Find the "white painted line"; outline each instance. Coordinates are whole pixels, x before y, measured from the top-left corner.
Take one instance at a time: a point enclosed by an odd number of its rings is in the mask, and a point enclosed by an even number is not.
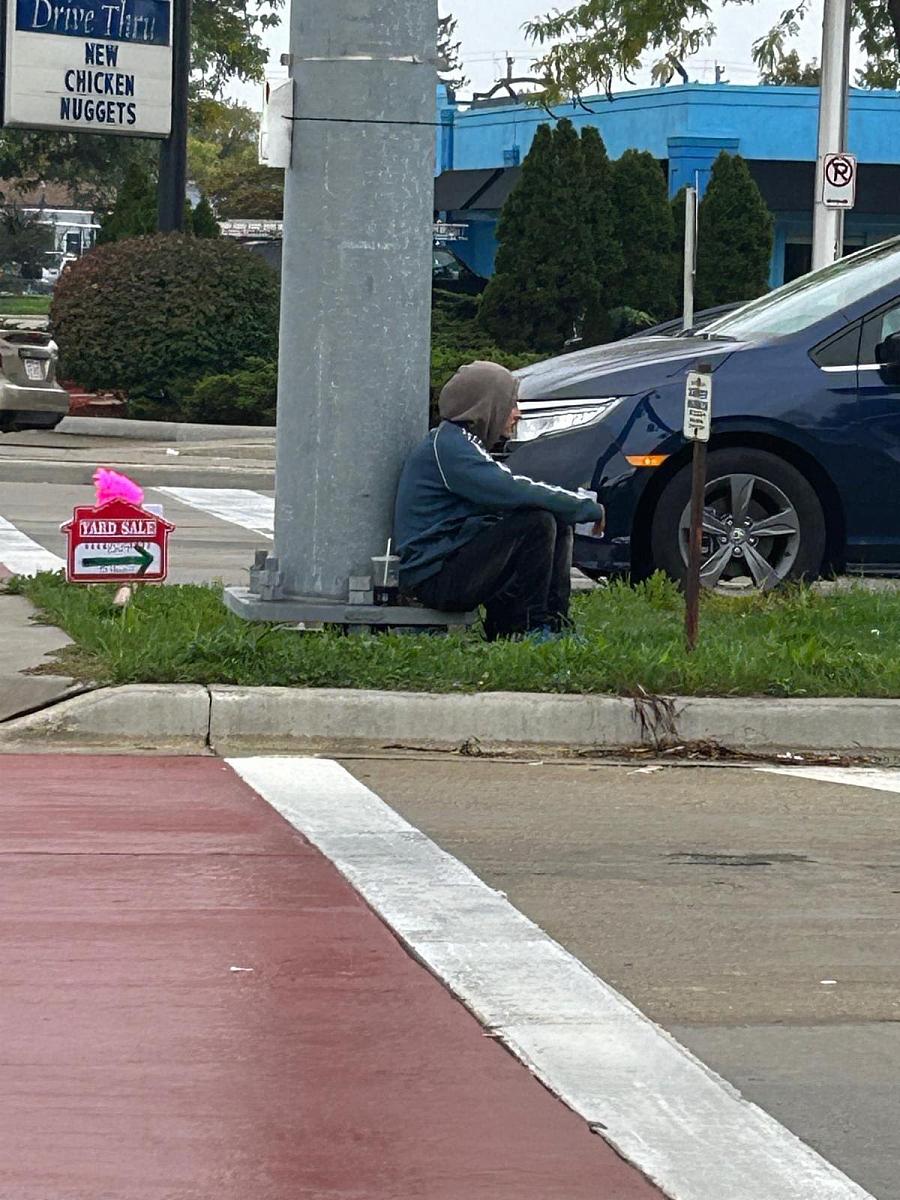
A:
[[[159,487],[154,490],[184,504],[271,539],[274,532],[274,500],[252,490],[238,489]]]
[[[896,793],[900,794],[900,770],[873,768],[842,768],[820,767],[799,768],[791,767],[768,767],[756,769],[764,772],[834,784],[849,785]]]
[[[0,516],[0,563],[13,574],[30,577],[42,572],[55,572],[65,569],[65,561],[52,553],[20,531],[6,519]]]
[[[514,908],[464,865],[440,849],[334,761],[298,758],[229,759],[229,766],[333,862],[415,955],[555,1093],[673,1200],[873,1200],[869,1195],[761,1109],[752,1104]]]

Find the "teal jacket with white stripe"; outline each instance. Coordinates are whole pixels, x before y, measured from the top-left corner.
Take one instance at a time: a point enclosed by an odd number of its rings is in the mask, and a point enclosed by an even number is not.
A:
[[[480,442],[464,425],[444,421],[413,451],[403,470],[397,495],[394,531],[397,552],[401,559],[401,585],[410,590],[437,572],[449,557],[485,528],[513,510],[524,508],[545,509],[571,525],[601,520],[604,508],[590,497],[513,474],[508,467],[495,461]]]

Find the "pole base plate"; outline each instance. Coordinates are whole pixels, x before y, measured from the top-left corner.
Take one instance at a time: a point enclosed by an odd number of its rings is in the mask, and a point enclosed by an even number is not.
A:
[[[386,606],[352,605],[342,601],[311,597],[286,597],[275,600],[265,600],[245,587],[225,588],[223,598],[227,609],[245,620],[290,624],[299,623],[317,623],[399,629],[438,628],[456,630],[469,628],[479,620],[478,612],[460,613],[447,613],[416,606]]]

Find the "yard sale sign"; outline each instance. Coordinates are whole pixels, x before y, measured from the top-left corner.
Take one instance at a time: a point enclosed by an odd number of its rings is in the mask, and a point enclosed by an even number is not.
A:
[[[166,578],[168,567],[168,538],[175,528],[157,513],[121,500],[113,500],[102,506],[75,508],[72,520],[61,527],[68,541],[67,576],[69,582],[162,582]]]
[[[133,136],[168,137],[171,127],[173,6],[189,0],[118,0],[114,2],[51,0],[4,0],[7,20],[3,124],[12,127],[127,134]]]

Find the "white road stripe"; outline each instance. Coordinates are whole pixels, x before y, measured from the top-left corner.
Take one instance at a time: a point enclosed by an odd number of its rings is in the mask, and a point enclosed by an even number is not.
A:
[[[23,533],[7,520],[0,515],[0,563],[15,575],[32,576],[42,572],[55,572],[65,568],[65,562]]]
[[[338,764],[327,760],[270,757],[227,760],[232,768],[299,831],[319,847],[420,960],[556,1094],[674,1200],[873,1200],[868,1194],[762,1110],[745,1099],[621,995],[596,976],[460,863],[413,827]]]
[[[255,491],[243,489],[161,487],[154,490],[184,504],[271,539],[274,532],[274,500]]]
[[[808,779],[821,782],[855,786],[896,793],[900,793],[900,770],[873,768],[842,768],[820,767],[799,768],[789,767],[756,768],[764,772]]]

